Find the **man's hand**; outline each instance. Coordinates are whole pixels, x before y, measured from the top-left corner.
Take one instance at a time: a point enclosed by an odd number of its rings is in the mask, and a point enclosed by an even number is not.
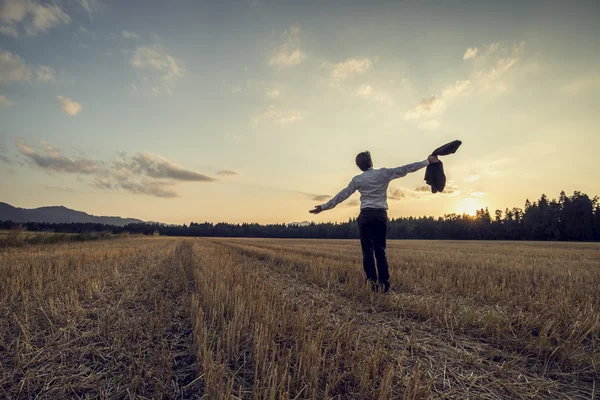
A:
[[[318,214],[323,211],[322,207],[320,205],[318,206],[317,206],[312,210],[308,211],[313,214]]]
[[[439,162],[439,160],[437,156],[429,155],[427,161],[431,164]]]

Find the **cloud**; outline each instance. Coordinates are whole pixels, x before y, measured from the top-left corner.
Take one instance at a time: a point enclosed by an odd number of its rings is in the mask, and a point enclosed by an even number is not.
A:
[[[355,207],[360,205],[360,201],[356,199],[353,199],[345,203],[345,206],[348,207]]]
[[[19,81],[30,81],[32,74],[31,68],[25,64],[24,60],[19,56],[4,50],[0,50],[0,83],[3,83]]]
[[[175,198],[180,196],[176,192],[168,188],[172,186],[172,183],[145,180],[141,182],[130,181],[122,182],[119,186],[123,189],[135,194],[142,194],[149,195],[162,198]]]
[[[338,63],[334,64],[326,62],[322,66],[331,69],[331,76],[335,81],[339,81],[344,80],[353,76],[363,74],[371,68],[372,64],[370,60],[366,58],[356,58],[348,59],[343,62]]]
[[[109,178],[103,177],[96,177],[93,182],[93,186],[94,186],[98,188],[106,190],[113,189],[113,184]]]
[[[464,180],[467,182],[473,182],[478,180],[482,177],[480,175],[476,174],[472,175],[471,175]]]
[[[135,172],[142,172],[151,177],[177,180],[182,181],[215,181],[215,179],[199,173],[195,171],[185,169],[179,165],[159,155],[147,152],[143,152],[131,157],[131,164],[130,164]]]
[[[238,176],[239,174],[238,172],[231,170],[220,170],[216,173],[219,175],[226,176]]]
[[[356,95],[378,102],[382,102],[387,100],[387,97],[374,89],[370,84],[361,84],[356,91]]]
[[[290,52],[284,47],[273,54],[269,62],[269,65],[287,66],[286,67],[297,65],[302,62],[306,58],[306,54],[299,49],[298,48]]]
[[[330,199],[332,197],[328,195],[314,195],[312,198],[313,201],[326,201]]]
[[[418,197],[422,199],[426,199],[432,196],[439,196],[439,194],[432,194],[430,185],[423,185],[414,189],[413,194],[412,192],[412,197]],[[447,182],[443,193],[448,195],[452,194],[454,196],[458,195],[462,192],[456,184],[455,185],[453,179]]]
[[[78,103],[74,101],[69,98],[61,96],[56,96],[56,101],[57,103],[61,108],[64,112],[71,116],[75,116],[76,115],[82,110],[82,106]]]
[[[509,71],[513,69],[520,59],[526,45],[524,41],[518,43],[514,43],[511,47],[502,47],[499,42],[488,46],[488,50],[485,56],[478,57],[473,65],[473,69],[471,73],[470,79],[473,83],[473,90],[476,92],[483,92],[490,91],[498,93],[505,92],[508,88],[508,83],[504,80]]]
[[[419,119],[422,117],[431,117],[435,115],[440,113],[445,110],[445,102],[434,95],[418,104],[416,107],[410,110],[405,114],[404,119],[407,120],[412,120]]]
[[[97,12],[100,7],[103,4],[98,0],[78,0],[79,3],[81,7],[85,9],[88,13],[91,22],[92,20],[93,22],[93,13]]]
[[[125,30],[123,30],[122,33],[122,35],[124,38],[141,40],[141,38],[137,33]]]
[[[299,64],[306,59],[307,55],[299,47],[301,30],[299,25],[293,25],[290,29],[285,31],[281,36],[283,41],[279,48],[273,52],[269,60],[269,65],[281,67],[291,67]]]
[[[393,200],[399,200],[403,199],[407,196],[405,192],[397,188],[389,188],[388,191],[388,199]]]
[[[169,94],[173,94],[177,81],[184,75],[185,71],[174,57],[166,53],[164,49],[158,46],[138,46],[130,59],[130,65],[145,74],[150,74],[143,77],[147,79],[155,78],[156,84]],[[155,93],[159,93],[161,91],[155,87],[152,88]]]
[[[280,95],[280,93],[278,89],[273,89],[265,92],[265,95],[270,98],[273,99],[278,98]]]
[[[515,43],[511,46],[502,46],[500,41],[484,47],[481,53],[478,48],[468,48],[462,58],[467,59],[473,59],[468,79],[456,81],[443,89],[441,96],[434,95],[419,104],[414,108],[406,112],[404,119],[409,120],[417,120],[421,118],[431,118],[445,111],[447,104],[460,97],[483,92],[500,93],[507,91],[510,86],[506,79],[509,71],[513,69],[520,59],[525,47],[525,42]],[[439,127],[439,122],[433,120],[429,123],[421,123],[419,127],[427,129]]]
[[[98,172],[102,165],[100,162],[83,157],[78,157],[70,158],[61,154],[61,151],[51,146],[47,142],[42,142],[42,149],[37,149],[27,145],[21,140],[17,140],[16,145],[17,149],[34,164],[43,169],[58,172],[86,174],[87,175]]]
[[[10,158],[7,154],[8,152],[7,148],[1,145],[0,146],[0,162],[2,162],[8,164],[12,164],[13,161]]]
[[[121,153],[119,157],[108,163],[101,161],[90,159],[84,156],[70,157],[63,155],[61,151],[42,141],[39,148],[27,145],[21,140],[15,140],[18,151],[34,165],[46,171],[77,174],[81,178],[82,176],[93,177],[91,185],[102,190],[124,190],[131,193],[149,195],[164,198],[179,197],[173,186],[180,182],[212,182],[217,180],[192,170],[186,169],[162,156],[150,153],[138,153],[132,156]],[[0,147],[0,161],[11,162],[4,152]]]
[[[464,54],[463,59],[463,60],[467,60],[473,58],[477,55],[479,49],[476,47],[472,48],[467,48]]]
[[[284,113],[274,105],[268,106],[263,115],[266,119],[271,121],[275,124],[286,124],[295,122],[301,120],[303,116],[299,112],[291,110]]]
[[[468,79],[463,81],[457,81],[453,84],[448,86],[444,89],[442,93],[442,98],[446,101],[454,100],[453,99],[466,93],[469,88],[471,82]]]
[[[36,72],[36,80],[42,82],[47,82],[52,83],[56,81],[55,73],[53,69],[47,66],[39,66]]]
[[[39,82],[52,83],[56,81],[55,73],[53,69],[47,66],[40,66],[36,67],[26,64],[24,60],[19,56],[8,51],[0,49],[0,83],[7,83],[12,82],[27,81],[31,82],[35,71],[35,80]]]
[[[217,180],[192,170],[186,169],[162,156],[147,152],[136,154],[129,157],[123,154],[112,162],[109,168],[105,170],[94,180],[93,185],[98,188],[106,190],[117,190],[122,189],[134,194],[141,194],[164,198],[180,197],[172,187],[178,182],[212,182]]]
[[[27,36],[34,36],[40,33],[43,33],[59,25],[70,23],[70,18],[55,2],[43,4],[36,0],[5,0],[0,7],[0,33],[18,38],[20,31],[24,31]]]
[[[0,108],[5,107],[9,107],[13,105],[14,105],[14,103],[7,99],[5,96],[1,95],[0,96]]]

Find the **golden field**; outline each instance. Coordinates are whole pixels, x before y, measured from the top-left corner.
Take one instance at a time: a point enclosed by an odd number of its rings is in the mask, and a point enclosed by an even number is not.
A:
[[[388,241],[392,293],[375,295],[365,287],[360,245],[356,240],[300,240],[133,237],[107,240],[7,247],[0,252],[0,398],[63,398],[350,399],[600,399],[600,245],[591,243]]]

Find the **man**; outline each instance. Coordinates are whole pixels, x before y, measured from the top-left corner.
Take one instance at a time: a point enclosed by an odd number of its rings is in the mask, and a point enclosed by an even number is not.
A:
[[[331,209],[346,199],[357,190],[360,192],[361,210],[358,220],[363,259],[363,265],[367,280],[371,285],[372,290],[379,291],[380,287],[387,293],[390,288],[388,264],[386,256],[387,210],[387,193],[389,182],[394,179],[400,178],[439,161],[437,156],[429,156],[426,160],[394,168],[373,169],[373,165],[370,152],[366,151],[359,153],[356,157],[356,164],[363,172],[352,179],[348,186],[325,204],[319,205],[309,212],[315,214]],[[377,271],[375,267],[375,258],[377,262]]]

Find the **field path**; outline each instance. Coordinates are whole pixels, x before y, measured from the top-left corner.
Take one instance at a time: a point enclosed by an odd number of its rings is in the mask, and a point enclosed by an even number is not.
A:
[[[157,239],[72,245],[60,245],[55,248],[42,248],[40,253],[9,255],[1,267],[9,279],[30,279],[35,275],[23,276],[16,275],[29,265],[37,270],[39,287],[31,286],[28,293],[14,293],[13,299],[20,309],[0,308],[0,331],[6,334],[0,338],[0,398],[12,399],[25,398],[57,399],[70,398],[99,398],[104,399],[149,398],[182,399],[199,398],[203,392],[200,384],[192,381],[197,377],[188,300],[192,289],[189,268],[192,248],[179,240]]]
[[[262,271],[265,281],[282,289],[288,297],[313,309],[316,313],[340,324],[348,323],[355,330],[360,332],[366,346],[374,347],[383,343],[388,356],[399,360],[403,367],[400,371],[414,371],[419,364],[423,380],[430,383],[431,397],[461,399],[469,398],[486,399],[593,399],[594,385],[591,381],[580,381],[575,385],[576,375],[553,370],[540,371],[540,366],[528,357],[494,347],[480,338],[448,330],[422,320],[407,318],[381,301],[381,295],[368,295],[367,300],[347,295],[334,284],[325,287],[310,279],[310,271],[284,254],[272,252],[273,248],[265,244],[256,245],[249,241],[212,240],[211,242],[237,252],[240,263],[251,264],[252,260],[261,262],[264,267]],[[392,294],[385,297],[401,297],[403,294]],[[397,382],[405,381],[406,377],[398,376]],[[309,256],[311,251],[304,251],[305,255]]]

